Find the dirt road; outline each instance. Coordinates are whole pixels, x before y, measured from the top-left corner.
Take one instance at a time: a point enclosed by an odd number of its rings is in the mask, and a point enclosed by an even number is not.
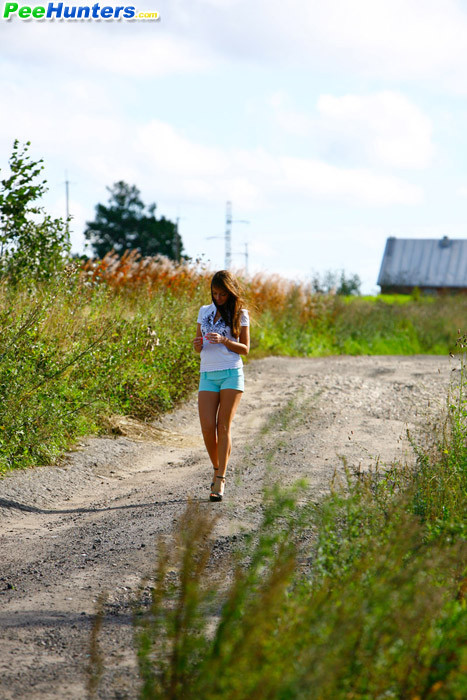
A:
[[[132,437],[87,440],[60,465],[13,474],[0,481],[0,699],[81,700],[85,697],[85,669],[88,662],[89,633],[97,595],[108,590],[109,600],[102,636],[107,656],[107,666],[100,692],[102,698],[137,698],[137,686],[129,600],[142,577],[152,569],[158,534],[170,533],[190,496],[221,513],[215,534],[214,556],[221,557],[240,530],[254,528],[261,515],[261,495],[265,480],[278,479],[285,485],[304,475],[310,483],[313,500],[326,493],[335,469],[342,469],[343,457],[349,465],[365,469],[371,464],[414,459],[405,432],[436,418],[445,401],[451,370],[447,357],[341,357],[305,359],[269,358],[249,363],[245,370],[247,388],[234,423],[234,447],[226,487],[226,499],[220,504],[208,503],[211,470],[200,438],[195,395],[182,407],[146,431],[128,421],[121,429]]]

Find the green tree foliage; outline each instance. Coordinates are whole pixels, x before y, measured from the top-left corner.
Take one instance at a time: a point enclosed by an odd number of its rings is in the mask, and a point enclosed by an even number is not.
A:
[[[15,139],[9,163],[10,176],[0,181],[0,273],[14,282],[24,278],[48,279],[62,269],[69,255],[71,246],[66,222],[61,219],[52,219],[37,202],[47,192],[46,181],[38,180],[43,169],[42,160],[32,161],[28,153],[30,142],[22,146]]]
[[[183,248],[181,237],[178,233],[176,224],[164,217],[157,219],[155,215],[156,204],[154,203],[146,207],[140,197],[140,192],[136,186],[131,186],[120,180],[112,186],[107,188],[110,194],[108,206],[100,204],[96,205],[96,213],[95,220],[86,224],[85,236],[91,243],[94,254],[101,259],[107,253],[113,250],[120,255],[127,250],[135,249],[143,256],[163,255],[175,260],[180,260]]]

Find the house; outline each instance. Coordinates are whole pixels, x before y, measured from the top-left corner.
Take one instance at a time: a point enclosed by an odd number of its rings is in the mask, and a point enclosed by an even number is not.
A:
[[[393,237],[387,239],[380,271],[377,283],[381,288],[381,293],[411,293],[415,287],[426,293],[459,292],[467,293],[467,239],[450,239],[445,235],[442,239],[400,239]]]

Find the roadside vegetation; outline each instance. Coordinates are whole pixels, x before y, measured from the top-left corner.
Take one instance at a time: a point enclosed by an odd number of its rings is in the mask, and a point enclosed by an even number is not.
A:
[[[243,279],[254,324],[252,343],[253,356],[276,354],[299,356],[320,356],[330,354],[446,354],[454,348],[457,329],[462,328],[467,316],[467,295],[433,297],[425,296],[415,293],[411,296],[397,295],[381,295],[373,297],[362,297],[355,294],[333,294],[331,287],[313,277],[309,284],[290,281],[275,275],[257,275]],[[157,294],[164,290],[179,298],[181,303],[195,291],[204,291],[203,302],[209,302],[209,280],[213,272],[195,264],[177,265],[169,260],[141,258],[134,251],[119,258],[109,253],[101,262],[89,262],[84,265],[90,279],[104,281],[113,289],[145,289]],[[353,278],[336,277],[337,289],[354,289]]]
[[[174,539],[160,541],[154,574],[142,584],[134,605],[134,644],[141,683],[134,695],[144,700],[189,700],[195,698],[241,700],[245,698],[280,700],[381,700],[388,698],[418,700],[461,700],[467,695],[467,547],[466,534],[467,442],[467,379],[462,359],[455,371],[444,420],[430,437],[413,443],[417,458],[415,469],[396,466],[362,475],[349,473],[345,484],[335,484],[331,494],[317,504],[305,497],[306,485],[302,482],[288,492],[275,486],[264,495],[262,524],[257,531],[241,538],[235,555],[218,570],[210,562],[214,521],[200,505],[191,504],[180,521]],[[95,697],[106,664],[99,647],[98,630],[105,607],[101,603],[92,640],[89,697]],[[467,338],[462,337],[458,344],[463,354]]]
[[[162,293],[156,298],[145,294],[115,293],[104,285],[88,285],[74,270],[45,286],[13,288],[5,284],[0,287],[0,472],[14,468],[50,463],[80,435],[108,431],[112,414],[129,415],[145,421],[170,408],[196,386],[196,358],[191,350],[192,316],[189,306],[179,305],[171,295]]]
[[[112,415],[123,415],[147,422],[185,398],[196,386],[199,359],[191,345],[198,308],[209,301],[209,282],[212,272],[195,265],[177,265],[165,259],[138,260],[134,254],[118,258],[108,255],[101,263],[72,263],[52,276],[46,283],[24,279],[13,284],[5,277],[0,286],[0,473],[15,468],[50,463],[81,435],[112,430]],[[407,300],[403,305],[396,299],[364,299],[311,293],[306,287],[275,277],[256,277],[245,282],[253,320],[251,358],[275,354],[291,355],[448,353],[455,345],[455,331],[467,315],[467,297]]]

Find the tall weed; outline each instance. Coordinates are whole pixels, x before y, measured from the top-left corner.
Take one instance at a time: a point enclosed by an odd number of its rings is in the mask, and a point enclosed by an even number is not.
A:
[[[455,345],[455,329],[461,326],[467,314],[467,299],[465,295],[436,297],[385,295],[377,297],[344,297],[337,295],[316,293],[312,283],[294,282],[275,275],[257,274],[246,278],[239,273],[255,323],[252,339],[253,354],[257,356],[268,354],[300,355],[353,354],[407,354],[422,353],[441,354],[449,352]],[[157,294],[164,288],[176,294],[201,292],[209,301],[209,283],[213,272],[198,264],[178,264],[163,258],[141,258],[133,251],[120,257],[110,253],[100,262],[90,261],[84,265],[83,274],[92,281],[104,281],[112,287],[123,289],[144,289]]]

